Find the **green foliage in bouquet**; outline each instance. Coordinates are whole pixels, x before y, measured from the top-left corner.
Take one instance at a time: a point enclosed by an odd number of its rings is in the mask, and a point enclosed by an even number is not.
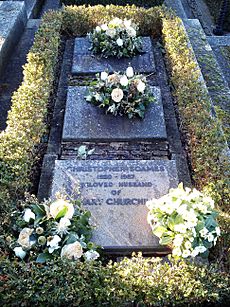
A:
[[[110,75],[106,72],[97,75],[97,80],[92,82],[90,86],[88,95],[85,97],[86,101],[87,101],[101,108],[106,108],[106,113],[110,113],[116,116],[118,115],[122,116],[127,115],[130,119],[137,116],[143,119],[147,107],[149,103],[155,101],[155,98],[151,92],[150,88],[146,84],[146,78],[141,75],[134,75],[133,67],[128,67],[125,74],[118,73],[114,73]]]
[[[127,57],[131,57],[139,53],[143,52],[142,46],[142,42],[141,37],[138,37],[137,34],[138,29],[136,25],[127,19],[123,20],[119,18],[115,18],[109,22],[96,27],[92,33],[88,34],[89,38],[92,43],[91,49],[94,54],[99,54],[106,58],[113,56],[118,58]]]
[[[35,260],[39,263],[43,263],[58,257],[65,258],[72,260],[83,258],[87,260],[93,260],[99,257],[96,247],[90,240],[92,233],[92,226],[89,225],[90,212],[82,209],[78,200],[74,203],[69,201],[62,197],[63,198],[58,198],[54,201],[50,201],[50,200],[39,203],[34,197],[26,203],[22,212],[15,211],[13,217],[15,220],[15,225],[13,226],[13,230],[16,240],[14,239],[10,240],[10,248],[14,251],[16,256],[22,259]]]
[[[148,221],[152,228],[154,234],[160,238],[160,244],[164,245],[168,245],[172,247],[172,256],[185,258],[190,257],[195,257],[199,255],[205,258],[209,255],[208,249],[214,246],[220,233],[220,229],[216,220],[218,213],[214,209],[214,201],[209,197],[194,189],[186,188],[184,191],[182,183],[180,184],[177,189],[171,189],[168,194],[158,199],[154,199],[146,203],[150,211],[148,214]]]

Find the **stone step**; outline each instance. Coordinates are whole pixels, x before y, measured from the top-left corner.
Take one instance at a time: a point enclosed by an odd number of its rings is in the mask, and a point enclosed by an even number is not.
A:
[[[26,24],[27,19],[25,6],[23,2],[17,1],[11,2],[13,1],[0,1],[0,75],[1,75],[6,64],[23,31]]]
[[[209,43],[212,46],[210,47],[215,47],[230,46],[230,35],[225,35],[227,36],[213,36],[207,37],[207,39]]]
[[[187,18],[186,12],[185,12],[183,4],[181,1],[182,0],[165,0],[164,3],[166,6],[172,9],[176,12],[177,16],[178,16],[183,19]]]
[[[168,161],[125,160],[109,161],[71,160],[56,160],[53,179],[51,197],[54,197],[57,192],[65,193],[71,199],[81,199],[84,208],[90,211],[92,215],[92,222],[96,227],[93,233],[93,241],[108,250],[115,249],[134,250],[150,249],[154,252],[154,249],[164,251],[165,247],[159,246],[157,237],[153,236],[150,227],[147,222],[147,212],[146,201],[154,198],[158,198],[168,193],[169,189],[178,186],[178,179],[176,163],[174,160]]]
[[[136,118],[134,119],[129,119],[124,116],[114,116],[110,114],[105,114],[104,110],[101,109],[85,101],[84,96],[87,96],[87,87],[83,86],[78,86],[74,87],[68,87],[65,115],[64,120],[63,133],[62,137],[64,142],[79,141],[101,142],[128,141],[144,141],[159,140],[166,141],[167,137],[162,101],[161,96],[161,92],[159,87],[151,87],[153,94],[156,99],[156,102],[151,103],[148,107],[146,111],[144,120]]]
[[[23,0],[25,1],[19,0],[20,2],[24,2],[26,10],[28,20],[29,18],[33,18],[36,17],[39,9],[40,9],[42,5],[45,0]],[[15,1],[19,2],[17,0],[13,0],[11,1]]]
[[[136,160],[134,159],[143,160],[170,159],[171,155],[169,149],[169,145],[167,141],[163,142],[157,141],[150,142],[109,142],[100,143],[86,142],[67,142],[62,144],[61,159],[76,159],[78,156],[78,151],[79,147],[83,145],[86,146],[87,150],[95,150],[92,154],[87,156],[86,159],[95,160],[109,160],[107,159],[116,160]]]
[[[209,93],[213,103],[216,106],[218,106],[227,111],[229,110],[230,104],[230,90],[228,84],[212,49],[199,21],[196,19],[188,19],[183,21],[184,25],[187,31],[188,36],[195,55],[203,76]]]

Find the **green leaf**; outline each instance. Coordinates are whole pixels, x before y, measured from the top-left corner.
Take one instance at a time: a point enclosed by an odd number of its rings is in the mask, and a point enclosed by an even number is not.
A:
[[[215,227],[218,226],[216,221],[214,220],[212,216],[211,216],[207,218],[205,222],[205,224],[206,228],[210,228],[211,226]]]
[[[34,204],[35,205],[30,206],[33,208],[31,208],[34,213],[35,213],[36,217],[37,218],[41,218],[45,216],[46,214],[46,212],[43,206]]]
[[[68,208],[66,207],[64,208],[59,212],[55,218],[56,220],[62,217],[64,217],[68,210]]]
[[[173,239],[171,238],[173,237],[166,236],[162,238],[161,237],[160,244],[165,245],[167,245],[171,243]]]
[[[158,237],[161,237],[163,233],[164,233],[168,230],[166,228],[162,226],[159,226],[153,229],[153,233]]]
[[[197,232],[198,232],[205,227],[205,226],[204,222],[199,221],[196,227]]]
[[[74,233],[70,233],[67,238],[66,243],[66,244],[70,244],[75,242],[78,241],[79,241],[79,236],[78,235]]]
[[[37,263],[44,263],[48,260],[52,259],[52,256],[50,254],[46,253],[43,253],[39,254],[36,260]]]

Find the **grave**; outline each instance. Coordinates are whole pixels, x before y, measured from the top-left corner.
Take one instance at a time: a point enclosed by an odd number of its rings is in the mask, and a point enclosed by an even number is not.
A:
[[[147,160],[143,161],[127,160],[114,161],[66,160],[56,160],[51,196],[54,197],[56,192],[63,192],[70,198],[76,199],[80,197],[82,199],[83,207],[89,210],[92,215],[92,222],[96,227],[93,234],[93,241],[106,248],[112,248],[155,247],[159,246],[157,238],[152,235],[151,229],[147,222],[147,214],[148,210],[145,204],[147,200],[160,197],[167,193],[170,188],[177,186],[178,182],[176,166],[174,161],[153,161]]]
[[[93,74],[107,70],[111,73],[115,71],[125,71],[130,64],[134,69],[135,72],[142,73],[151,73],[155,72],[155,67],[154,60],[152,43],[150,37],[143,37],[143,47],[144,53],[130,58],[122,58],[118,60],[117,58],[113,57],[105,59],[100,56],[94,55],[92,53],[89,49],[91,44],[88,38],[85,37],[75,38],[74,54],[73,56],[72,75],[82,75]]]
[[[152,93],[156,98],[156,102],[151,103],[148,107],[144,119],[135,118],[131,120],[126,117],[114,116],[111,114],[106,114],[104,110],[85,101],[84,97],[87,93],[87,88],[78,86],[76,87],[70,86],[68,90],[63,131],[63,142],[76,141],[113,141],[140,140],[165,140],[167,137],[160,88],[158,87],[151,87]]]

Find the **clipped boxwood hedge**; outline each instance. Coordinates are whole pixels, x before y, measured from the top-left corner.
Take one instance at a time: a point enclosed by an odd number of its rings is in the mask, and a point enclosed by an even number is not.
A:
[[[165,1],[163,0],[62,0],[62,3],[66,5],[78,5],[76,6],[85,5],[91,5],[91,6],[100,4],[104,5],[108,5],[112,4],[121,6],[128,5],[134,5],[148,8],[154,6],[160,5]]]
[[[151,8],[147,11],[143,8],[110,6],[104,7],[99,5],[95,7],[67,7],[61,12],[50,12],[44,18],[35,39],[34,45],[28,56],[28,62],[25,66],[23,83],[13,97],[11,111],[8,118],[8,125],[6,129],[0,136],[0,199],[4,201],[8,195],[12,198],[28,189],[33,166],[36,159],[36,149],[43,134],[46,130],[46,114],[50,95],[52,91],[59,46],[62,33],[70,35],[84,35],[89,31],[99,22],[106,21],[114,16],[131,18],[140,26],[141,34],[147,35],[158,36],[162,33],[168,61],[170,65],[175,96],[179,107],[182,123],[188,134],[189,146],[195,184],[200,189],[210,188],[216,200],[225,209],[228,202],[229,190],[225,176],[225,168],[228,162],[220,158],[225,144],[219,121],[210,116],[210,102],[199,80],[195,61],[189,48],[185,31],[180,20],[166,10],[158,7]],[[12,262],[3,258],[0,264],[0,301],[3,306],[18,305],[31,306],[31,304],[42,306],[62,305],[68,303],[73,306],[100,306],[106,304],[110,306],[122,306],[129,302],[142,303],[146,306],[200,306],[210,303],[224,305],[227,301],[229,288],[226,275],[207,267],[201,267],[183,262],[170,264],[162,264],[153,259],[140,260],[125,260],[119,263],[106,265],[75,262],[61,262],[53,263],[49,266],[37,265],[32,263]],[[229,217],[225,217],[225,221],[229,221]]]
[[[24,67],[23,73],[24,77],[21,85],[12,97],[12,107],[8,114],[7,127],[0,135],[0,203],[10,195],[11,197],[21,195],[28,187],[30,183],[31,172],[36,159],[36,145],[38,145],[42,136],[46,130],[46,123],[47,107],[50,95],[52,91],[55,71],[55,66],[59,49],[62,14],[52,12],[44,16],[42,23],[35,37],[35,41],[32,48],[27,56],[27,63]]]
[[[165,262],[158,258],[144,258],[139,255],[130,259],[126,258],[120,262],[104,265],[99,262],[90,263],[86,262],[57,261],[49,264],[49,266],[39,265],[34,263],[26,264],[22,262],[9,262],[7,259],[1,262],[0,296],[1,306],[87,306],[138,306],[175,306],[228,306],[230,290],[228,282],[228,276],[223,273],[217,272],[215,268],[191,264],[183,261],[179,262],[173,261],[171,263]]]

